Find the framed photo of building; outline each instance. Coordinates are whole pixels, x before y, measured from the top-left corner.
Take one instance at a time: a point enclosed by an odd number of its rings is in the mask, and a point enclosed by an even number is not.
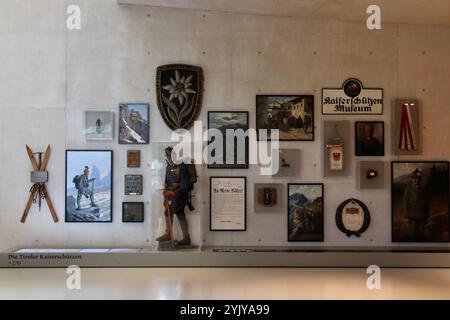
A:
[[[130,168],[140,168],[140,162],[141,164],[140,157],[140,150],[127,150],[127,167]]]
[[[320,183],[316,183],[312,184],[308,183],[289,183],[288,186],[287,198],[288,204],[287,216],[288,220],[288,241],[324,241],[324,206],[323,202],[324,192],[324,185]]]
[[[267,140],[271,140],[271,129],[279,129],[279,141],[314,141],[314,95],[256,95],[256,128],[258,132],[258,140],[266,140],[260,134],[259,129],[267,129]]]
[[[65,185],[66,194],[65,199],[65,222],[112,222],[112,190],[113,172],[112,168],[113,158],[113,151],[109,150],[66,150],[66,162]]]
[[[90,141],[105,140],[113,140],[114,124],[114,112],[108,111],[85,111],[85,132],[86,140]]]
[[[246,231],[246,177],[210,177],[210,231]]]
[[[142,195],[143,183],[143,179],[142,175],[125,175],[125,179],[124,184],[125,188],[124,193],[126,195]]]
[[[213,150],[211,156],[208,160],[208,169],[247,169],[249,166],[249,154],[248,156],[249,141],[245,134],[249,126],[249,121],[248,112],[244,111],[208,111],[208,129],[216,129],[217,134],[221,133],[222,139],[222,145],[220,142],[211,132],[208,138],[209,142],[208,143]],[[234,132],[235,136],[227,139],[227,132],[231,131]],[[226,141],[230,139],[235,139],[232,141]],[[234,149],[232,146],[234,143]]]
[[[391,187],[392,211],[392,242],[449,242],[449,223],[449,161],[405,162],[400,162],[396,161],[391,164],[392,176]]]
[[[119,104],[119,144],[149,144],[149,105],[142,103],[143,104],[135,103],[129,103],[125,104]]]
[[[384,127],[384,121],[360,121],[355,123],[355,156],[385,156]]]
[[[142,202],[123,202],[122,205],[122,222],[125,223],[143,223],[144,221],[144,203]]]

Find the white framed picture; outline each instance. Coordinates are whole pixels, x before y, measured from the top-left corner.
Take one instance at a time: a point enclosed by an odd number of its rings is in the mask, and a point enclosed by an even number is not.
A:
[[[85,132],[86,140],[90,141],[107,140],[113,140],[114,124],[114,112],[110,111],[85,111]]]

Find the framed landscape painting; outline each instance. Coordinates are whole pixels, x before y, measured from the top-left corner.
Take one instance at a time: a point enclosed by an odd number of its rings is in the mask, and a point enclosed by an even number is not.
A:
[[[449,162],[445,161],[425,162],[414,162],[392,162],[391,166],[392,174],[391,188],[392,210],[392,242],[449,242]]]
[[[65,212],[65,222],[112,222],[112,188],[113,174],[112,170],[113,152],[110,150],[66,150],[66,170],[65,187],[66,191]]]
[[[288,183],[288,241],[324,241],[324,207],[323,203],[324,191],[324,185],[320,183],[315,184],[297,183]]]
[[[271,129],[279,129],[279,141],[314,141],[314,95],[256,95],[256,129],[258,130],[258,140],[264,140],[259,133],[260,129],[267,129],[267,140],[271,140]]]
[[[241,139],[236,136],[234,139],[234,149],[228,151],[227,148],[232,144],[226,140],[227,130],[230,130],[235,133],[239,131],[245,133],[249,128],[248,112],[244,111],[208,111],[208,129],[217,129],[222,134],[222,144],[215,145],[216,148],[211,152],[211,156],[208,160],[208,169],[247,169],[249,166],[249,157],[248,152],[249,144],[248,137],[244,137]],[[208,144],[217,143],[211,135],[208,138]],[[219,157],[218,154],[221,150],[223,156]],[[219,162],[215,160],[219,158]]]

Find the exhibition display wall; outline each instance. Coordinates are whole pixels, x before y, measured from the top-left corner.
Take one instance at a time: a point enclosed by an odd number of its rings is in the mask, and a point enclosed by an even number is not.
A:
[[[269,176],[260,175],[258,166],[250,164],[247,168],[220,168],[197,166],[199,176],[193,195],[195,210],[187,215],[193,245],[228,247],[405,247],[412,246],[450,248],[450,244],[442,239],[448,238],[448,205],[440,223],[446,226],[446,235],[411,239],[393,232],[392,206],[402,187],[402,162],[415,163],[433,161],[441,172],[447,171],[447,195],[433,201],[448,201],[448,169],[450,134],[449,74],[450,70],[450,27],[384,24],[381,30],[369,31],[364,23],[313,19],[119,5],[115,0],[76,0],[82,11],[82,30],[67,30],[65,24],[67,1],[43,0],[38,3],[14,1],[0,5],[0,59],[0,118],[2,166],[0,173],[0,251],[23,247],[142,247],[156,248],[155,238],[164,230],[162,189],[165,169],[164,150],[169,145],[172,131],[163,120],[157,105],[156,72],[158,66],[170,64],[188,64],[203,68],[204,86],[202,106],[198,117],[206,131],[212,112],[226,111],[247,114],[249,128],[260,126],[258,109],[268,96],[312,97],[305,102],[313,116],[309,134],[294,141],[280,141],[280,148],[296,159],[298,172]],[[110,188],[102,184],[103,191],[110,192],[112,212],[103,222],[76,223],[77,215],[67,217],[65,188],[67,172],[66,153],[72,150],[112,150],[111,165],[102,172],[110,171]],[[217,231],[210,221],[210,182],[223,176],[244,178],[246,191],[245,229]],[[322,231],[304,238],[293,235],[288,219],[288,190],[302,190],[305,186],[321,188],[310,192],[322,195]],[[370,95],[381,95],[382,103],[374,114],[332,114],[323,108],[322,96],[336,93],[347,79],[357,79],[365,90],[379,90]],[[24,145],[29,145],[33,151],[43,151],[50,143],[52,151],[47,167],[49,178],[46,186],[60,221],[55,224],[46,203],[39,212],[37,205],[32,206],[25,223],[19,222],[29,196],[31,165]],[[149,136],[135,144],[123,143],[120,126],[123,107],[133,104],[148,107]],[[413,101],[421,108],[411,111],[416,127],[418,151],[409,154],[397,149],[401,133],[398,110],[403,101]],[[345,170],[343,174],[335,174],[325,166],[329,162],[327,144],[333,148],[340,145],[329,142],[338,124],[343,124],[340,133],[344,147]],[[365,215],[360,230],[348,233],[343,222],[337,223],[336,210],[350,204],[370,214],[370,225]],[[370,123],[384,144],[384,152],[368,155],[358,147],[358,135],[364,134],[364,123]],[[275,190],[280,201],[274,210],[263,210],[256,205],[255,184]],[[88,139],[88,110],[96,120],[100,116],[112,126],[102,139]],[[363,171],[375,168],[382,178],[371,185],[360,179]],[[144,208],[143,215],[122,217],[123,206],[138,202],[137,210]],[[130,151],[139,151],[140,165],[127,165]],[[432,170],[428,162],[417,164],[424,170]]]

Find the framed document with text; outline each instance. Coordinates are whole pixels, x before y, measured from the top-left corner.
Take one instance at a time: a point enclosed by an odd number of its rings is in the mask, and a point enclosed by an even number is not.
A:
[[[246,177],[210,177],[210,231],[246,231]]]

